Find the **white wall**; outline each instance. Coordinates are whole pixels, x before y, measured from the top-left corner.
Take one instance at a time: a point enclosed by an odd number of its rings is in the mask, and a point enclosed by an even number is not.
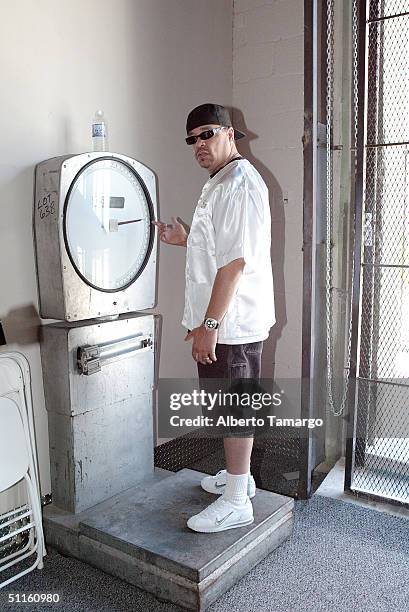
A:
[[[52,0],[20,0],[3,6],[0,24],[0,72],[2,77],[0,158],[0,314],[9,344],[2,349],[21,351],[28,357],[31,367],[42,490],[43,494],[50,491],[48,456],[47,418],[44,403],[38,335],[38,305],[31,229],[33,170],[36,163],[53,156],[86,151],[90,149],[90,123],[96,108],[103,108],[109,121],[110,149],[137,158],[154,170],[158,177],[161,217],[166,219],[175,214],[190,222],[194,205],[206,176],[193,162],[191,152],[183,142],[186,115],[191,108],[205,100],[230,105],[232,96],[232,0],[72,0],[63,3]],[[161,363],[161,376],[191,376],[195,371],[180,323],[183,305],[184,253],[180,248],[161,247],[158,312],[164,315]]]
[[[302,142],[304,113],[303,69],[304,55],[304,20],[302,0],[234,0],[233,75],[233,105],[236,110],[235,117],[250,136],[249,143],[240,146],[241,151],[252,160],[263,176],[269,186],[272,217],[272,249],[277,323],[270,336],[270,341],[265,346],[263,364],[264,376],[271,376],[274,370],[277,377],[301,377],[302,284],[303,154]]]

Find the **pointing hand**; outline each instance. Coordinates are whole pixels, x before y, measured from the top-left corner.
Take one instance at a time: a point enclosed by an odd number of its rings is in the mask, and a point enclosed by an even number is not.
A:
[[[159,231],[159,239],[163,242],[167,244],[182,246],[186,246],[187,242],[187,237],[188,235],[183,225],[178,221],[176,217],[171,217],[172,221],[172,224],[167,224],[160,221],[154,221],[153,224],[157,226]]]

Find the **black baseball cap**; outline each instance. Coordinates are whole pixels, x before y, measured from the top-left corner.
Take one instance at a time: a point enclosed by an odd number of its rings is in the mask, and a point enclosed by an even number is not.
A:
[[[193,109],[188,115],[186,125],[186,131],[187,133],[196,128],[203,125],[214,124],[227,127],[233,127],[229,112],[224,106],[212,103],[205,103]],[[244,133],[234,128],[234,136],[236,140],[246,137]]]

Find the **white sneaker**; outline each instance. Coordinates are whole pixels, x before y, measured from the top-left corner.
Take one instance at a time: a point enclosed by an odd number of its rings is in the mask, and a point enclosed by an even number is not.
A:
[[[187,526],[192,530],[203,533],[209,533],[218,532],[251,524],[254,520],[252,504],[248,497],[243,505],[237,506],[225,500],[222,496],[198,514],[188,519]]]
[[[216,475],[212,476],[208,476],[204,477],[201,481],[201,486],[205,491],[219,495],[224,493],[226,486],[226,476],[227,472],[225,469],[219,471]],[[256,487],[254,479],[250,473],[247,488],[247,494],[249,498],[253,498],[256,493]]]

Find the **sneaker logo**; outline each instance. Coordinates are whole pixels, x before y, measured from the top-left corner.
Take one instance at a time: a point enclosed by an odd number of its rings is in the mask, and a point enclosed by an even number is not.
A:
[[[224,518],[219,519],[217,518],[215,522],[217,526],[223,523],[229,516],[233,514],[233,511],[231,511],[231,512],[223,517]]]
[[[227,485],[225,484],[220,484],[216,482],[215,485],[216,489],[217,488],[225,487]]]

